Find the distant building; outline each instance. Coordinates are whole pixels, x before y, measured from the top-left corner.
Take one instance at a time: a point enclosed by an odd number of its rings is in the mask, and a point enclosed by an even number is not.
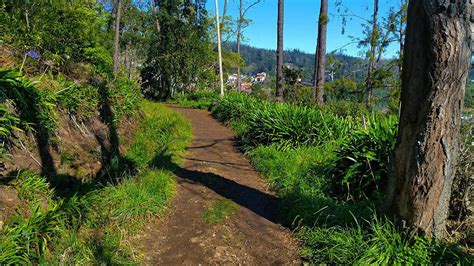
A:
[[[267,76],[268,75],[264,72],[260,72],[262,73],[257,73],[254,79],[253,80],[254,83],[258,83],[263,82],[266,80]]]
[[[251,83],[242,83],[241,86],[241,91],[245,91],[251,88],[253,84]]]

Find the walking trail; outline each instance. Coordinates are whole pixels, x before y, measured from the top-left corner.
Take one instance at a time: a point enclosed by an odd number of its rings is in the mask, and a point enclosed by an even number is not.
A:
[[[277,216],[278,200],[269,189],[267,185],[251,166],[249,162],[237,149],[234,133],[211,117],[207,111],[175,107],[169,107],[183,115],[191,122],[193,129],[193,140],[181,165],[175,172],[177,179],[176,197],[168,215],[162,220],[150,225],[144,243],[147,264],[174,265],[191,265],[226,264],[277,265],[299,264],[298,249],[297,243],[291,236],[289,230],[278,224]],[[203,218],[203,214],[209,206],[222,199],[227,199],[237,204],[237,213],[218,224],[208,224]]]

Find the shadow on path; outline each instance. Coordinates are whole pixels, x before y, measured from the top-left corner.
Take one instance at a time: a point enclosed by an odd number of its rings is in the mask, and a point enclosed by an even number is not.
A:
[[[180,166],[173,162],[171,157],[165,150],[160,154],[156,155],[150,166],[156,168],[164,169],[172,171],[178,178],[178,182],[186,182],[203,185],[212,190],[221,196],[226,198],[250,210],[256,214],[272,222],[281,224],[278,214],[279,199],[274,196],[253,188],[243,185],[219,175],[213,173],[187,169]]]

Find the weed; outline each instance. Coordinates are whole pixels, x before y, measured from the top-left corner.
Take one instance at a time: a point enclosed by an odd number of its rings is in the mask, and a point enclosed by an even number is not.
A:
[[[213,224],[217,224],[221,223],[228,218],[236,214],[237,212],[237,205],[233,202],[227,199],[223,199],[215,202],[206,209],[203,214],[203,218],[206,223]]]

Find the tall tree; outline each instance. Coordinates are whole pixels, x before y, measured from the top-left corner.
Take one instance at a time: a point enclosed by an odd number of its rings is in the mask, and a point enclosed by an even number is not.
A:
[[[158,10],[159,4],[160,6],[160,1],[158,0],[152,0],[152,11],[155,16],[156,16],[155,23],[155,28],[158,33],[160,32],[161,28],[159,20],[157,16]]]
[[[471,50],[471,39],[470,22],[472,7],[471,0],[445,1],[426,0],[422,1],[409,1],[407,27],[402,78],[401,111],[395,158],[395,177],[392,184],[392,206],[401,219],[407,222],[413,233],[422,232],[428,236],[443,237],[445,230],[445,223],[447,216],[448,206],[458,153],[458,139],[461,120],[461,109],[470,66]]]
[[[245,4],[243,0],[239,0],[239,19],[237,25],[237,36],[236,40],[237,44],[237,54],[241,55],[240,46],[241,46],[242,32],[244,28],[248,26],[249,22],[249,20],[245,18],[246,13],[253,7],[262,1],[260,0],[256,0],[251,3],[246,7],[244,6]],[[240,63],[237,67],[237,89],[240,93],[241,89],[241,67]]]
[[[115,3],[114,7],[115,19],[114,28],[115,32],[114,41],[114,53],[113,62],[114,74],[117,75],[119,70],[120,62],[120,24],[122,12],[122,0],[116,0]]]
[[[367,94],[367,104],[370,105],[372,97],[373,92],[373,88],[372,75],[375,69],[377,44],[379,36],[378,29],[378,22],[379,0],[374,0],[374,7],[372,21],[372,28],[370,40],[369,62],[367,76],[366,80]]]
[[[284,0],[278,0],[278,8],[277,31],[277,49],[276,56],[277,60],[276,75],[276,100],[283,100],[284,85],[283,74],[283,34],[284,12]]]
[[[328,12],[328,0],[321,0],[320,12],[319,16],[318,29],[318,33],[316,50],[315,59],[315,68],[314,73],[313,84],[312,97],[313,101],[317,101],[318,104],[323,104],[324,100],[323,96],[324,94],[325,71],[326,55],[326,38],[327,34]]]
[[[219,15],[218,0],[215,0],[215,10],[216,26],[217,34],[218,54],[218,62],[219,68],[220,88],[220,96],[223,97],[224,95],[224,89],[223,70],[222,57],[221,38],[221,31],[220,33],[221,25],[219,19]]]

